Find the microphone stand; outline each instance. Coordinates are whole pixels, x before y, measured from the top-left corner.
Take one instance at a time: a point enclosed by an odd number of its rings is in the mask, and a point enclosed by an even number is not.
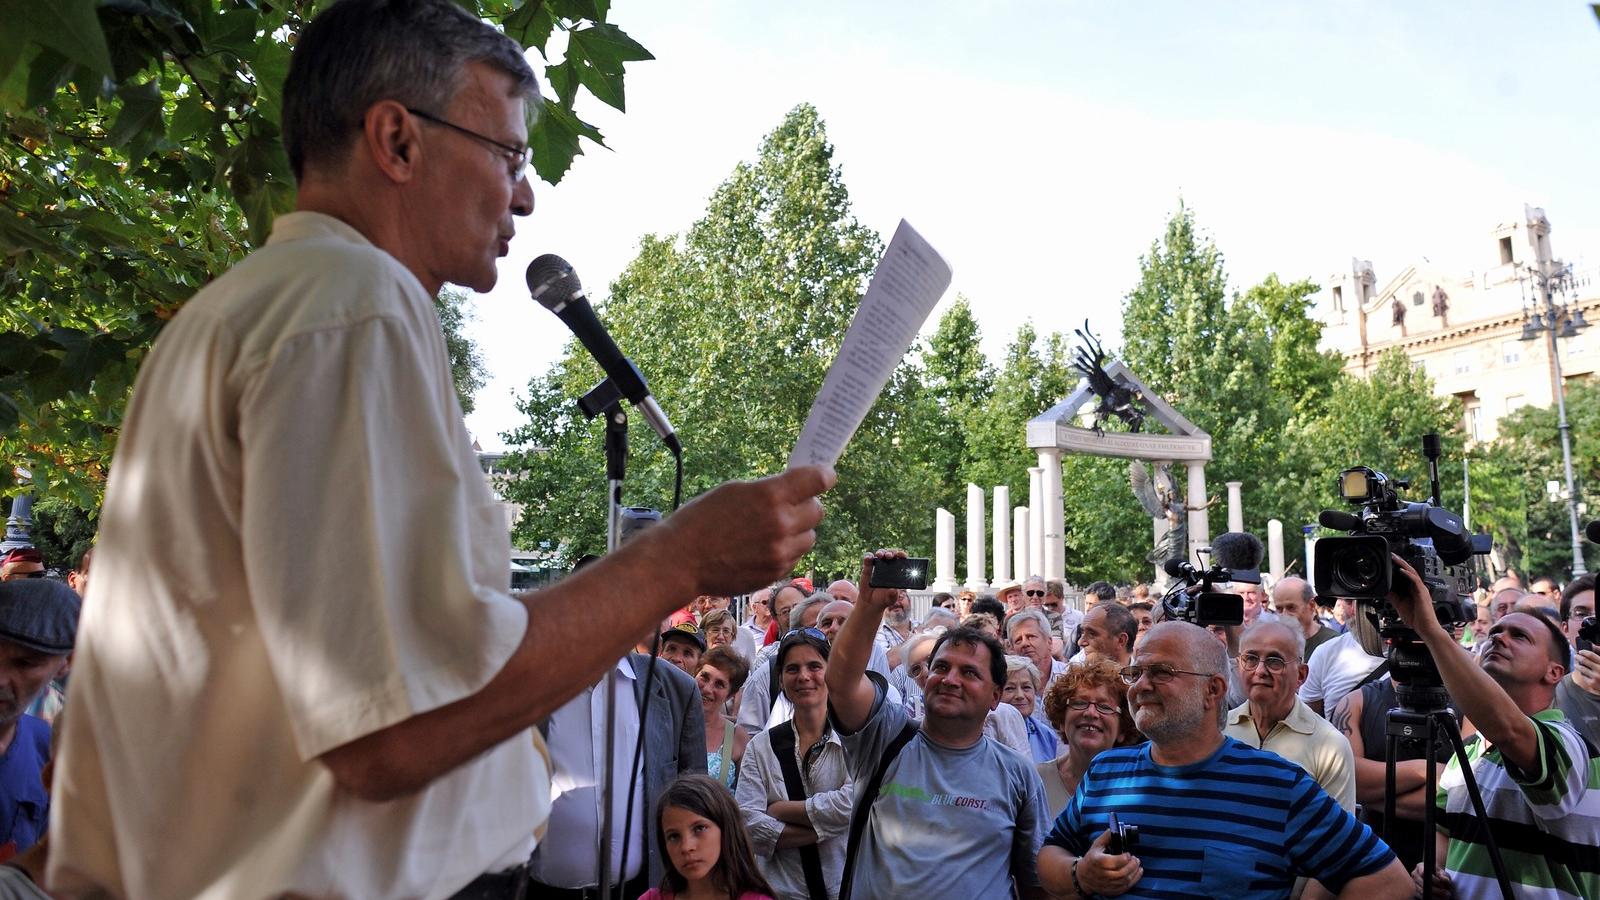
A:
[[[605,414],[604,448],[607,482],[607,555],[615,552],[620,544],[622,490],[625,477],[628,446],[627,418],[620,391],[608,377],[576,402],[589,419]],[[611,900],[611,847],[614,819],[615,768],[612,764],[614,754],[616,713],[615,668],[607,672],[602,682],[606,687],[604,754],[605,763],[602,784],[602,824],[599,849],[599,869],[597,883],[600,897]]]

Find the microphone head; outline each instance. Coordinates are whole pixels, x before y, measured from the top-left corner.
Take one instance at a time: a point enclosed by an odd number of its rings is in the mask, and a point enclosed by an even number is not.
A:
[[[533,298],[547,308],[554,309],[575,298],[583,297],[581,282],[570,264],[558,255],[544,254],[531,261],[526,271],[526,281]]]
[[[1186,564],[1185,560],[1177,558],[1166,559],[1163,565],[1163,569],[1168,576],[1175,578],[1183,577],[1185,573]]]
[[[1230,570],[1259,570],[1265,551],[1261,541],[1252,534],[1245,532],[1226,532],[1216,536],[1211,543],[1211,559],[1214,564]]]
[[[1360,517],[1354,514],[1338,510],[1323,510],[1318,517],[1319,524],[1330,529],[1349,532],[1359,531],[1362,526]]]
[[[1585,535],[1590,542],[1596,543],[1600,543],[1600,520],[1596,520],[1588,523],[1585,528]]]

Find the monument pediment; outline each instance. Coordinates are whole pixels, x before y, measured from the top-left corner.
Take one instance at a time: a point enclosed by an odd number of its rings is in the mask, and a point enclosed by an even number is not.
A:
[[[1074,425],[1085,406],[1099,399],[1086,377],[1064,400],[1027,422],[1027,440],[1029,448],[1067,450],[1105,456],[1146,460],[1209,461],[1212,457],[1211,438],[1136,377],[1121,361],[1112,361],[1103,368],[1113,382],[1137,390],[1141,405],[1149,412],[1145,422],[1153,419],[1164,427],[1168,433],[1099,431]]]

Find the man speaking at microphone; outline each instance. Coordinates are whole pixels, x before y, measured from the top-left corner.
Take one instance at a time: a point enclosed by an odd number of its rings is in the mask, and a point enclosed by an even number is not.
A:
[[[277,219],[269,242],[202,290],[166,328],[138,376],[104,503],[94,585],[82,624],[55,784],[50,889],[66,894],[147,897],[511,897],[550,803],[548,772],[534,725],[613,668],[635,638],[697,594],[732,595],[785,575],[812,544],[832,472],[814,467],[711,491],[614,554],[532,598],[509,596],[506,524],[469,449],[432,300],[446,281],[487,292],[520,216],[532,213],[526,130],[537,84],[517,44],[447,0],[344,0],[326,9],[298,38],[283,95],[283,136],[299,186],[297,211]]]

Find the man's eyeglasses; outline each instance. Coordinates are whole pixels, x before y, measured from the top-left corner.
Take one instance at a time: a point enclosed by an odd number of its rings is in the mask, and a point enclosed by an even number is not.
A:
[[[1117,707],[1084,699],[1075,698],[1068,701],[1068,707],[1073,710],[1084,711],[1092,706],[1101,714],[1107,716],[1115,716],[1120,712]]]
[[[1024,591],[1026,597],[1041,598],[1045,596],[1046,592],[1042,590],[1028,590]]]
[[[442,118],[414,108],[406,107],[408,113],[433,124],[445,127],[495,148],[508,160],[508,175],[513,183],[520,181],[524,176],[525,171],[531,160],[531,148],[507,144],[483,134],[461,126]]]
[[[1167,665],[1158,663],[1147,666],[1132,665],[1122,668],[1119,673],[1125,684],[1132,685],[1146,675],[1151,683],[1159,685],[1169,683],[1174,676],[1179,674],[1203,677],[1212,677],[1213,673],[1206,673],[1175,669]]]
[[[1269,673],[1277,674],[1282,672],[1290,662],[1279,656],[1272,656],[1262,657],[1254,653],[1248,653],[1241,656],[1238,661],[1243,671],[1252,671],[1263,664]]]

